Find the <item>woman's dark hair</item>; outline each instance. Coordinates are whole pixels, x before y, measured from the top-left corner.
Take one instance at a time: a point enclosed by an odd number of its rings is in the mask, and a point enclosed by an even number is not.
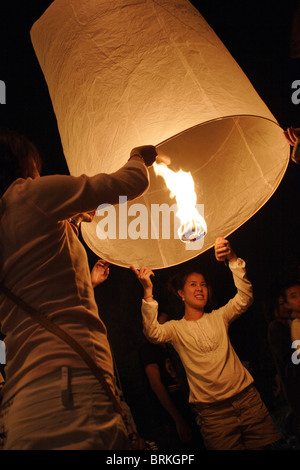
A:
[[[212,295],[212,291],[210,283],[208,277],[207,273],[203,270],[197,265],[188,265],[171,277],[168,282],[168,288],[178,299],[182,299],[181,298],[178,293],[178,291],[183,289],[187,279],[190,274],[196,273],[201,274],[204,278],[207,284],[208,290],[208,300],[207,304],[206,309],[209,309],[213,307]]]
[[[34,172],[34,166],[35,164],[37,169],[40,173],[42,163],[40,155],[34,144],[25,136],[13,130],[2,128],[0,131],[0,198],[16,178],[26,178],[32,176]]]

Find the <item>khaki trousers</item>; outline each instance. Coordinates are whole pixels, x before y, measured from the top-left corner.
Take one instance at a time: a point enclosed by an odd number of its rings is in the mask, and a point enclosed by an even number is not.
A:
[[[197,421],[207,450],[233,450],[260,449],[281,439],[281,437],[276,428],[259,394],[254,386],[250,385],[244,390],[232,397],[222,401],[208,404],[202,403],[193,404],[197,414]]]
[[[120,415],[114,410],[111,402],[100,384],[91,374],[89,370],[74,369],[62,368],[29,384],[2,406],[2,419],[5,436],[3,450],[129,450],[129,445],[126,428]]]

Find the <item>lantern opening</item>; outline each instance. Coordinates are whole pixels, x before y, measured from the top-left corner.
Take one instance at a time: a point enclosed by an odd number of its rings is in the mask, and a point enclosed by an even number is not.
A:
[[[202,221],[194,219],[188,221],[180,226],[178,230],[178,235],[181,241],[186,243],[193,242],[194,242],[202,238],[206,235],[207,231],[206,224],[203,218],[202,217]]]
[[[163,178],[167,187],[170,191],[170,196],[175,197],[178,208],[176,215],[180,219],[181,224],[178,230],[179,239],[184,242],[194,242],[204,237],[207,232],[207,228],[205,220],[199,213],[196,207],[197,196],[194,187],[194,181],[190,172],[186,172],[181,170],[177,172],[172,171],[166,164],[162,163],[158,164],[156,163],[153,165],[155,173]]]

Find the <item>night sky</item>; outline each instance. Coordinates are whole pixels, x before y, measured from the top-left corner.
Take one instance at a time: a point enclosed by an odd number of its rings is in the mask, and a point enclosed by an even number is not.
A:
[[[259,212],[228,238],[239,256],[246,260],[249,275],[254,287],[255,302],[248,312],[231,327],[230,334],[234,345],[242,360],[251,361],[257,385],[268,404],[272,402],[271,394],[273,367],[266,341],[267,322],[265,315],[265,302],[275,294],[282,283],[299,275],[298,268],[300,263],[299,240],[299,216],[300,200],[299,196],[300,166],[291,161],[277,191]],[[300,127],[300,105],[292,102],[292,83],[300,78],[300,58],[291,58],[290,51],[291,25],[298,1],[238,1],[205,0],[192,2],[217,34],[248,77],[283,129],[289,126]],[[43,158],[43,174],[69,173],[64,157],[48,90],[30,41],[29,30],[51,2],[42,0],[10,0],[5,4],[2,0],[0,14],[0,80],[4,81],[6,88],[6,104],[0,105],[0,125],[12,128],[25,133],[37,146]],[[143,340],[139,307],[142,293],[132,274],[125,269],[113,266],[109,278],[104,285],[97,288],[95,293],[99,306],[100,315],[106,323],[109,337],[126,398],[136,415],[137,424],[142,422],[138,398],[143,389],[139,379],[137,351]],[[200,264],[205,266],[210,273],[213,287],[217,286],[216,299],[221,303],[234,293],[231,277],[224,265],[215,261],[213,251],[209,250],[197,258]],[[165,288],[167,278],[178,268],[169,268],[157,272],[155,280],[155,294],[166,308],[170,300]],[[87,247],[91,267],[96,259]]]

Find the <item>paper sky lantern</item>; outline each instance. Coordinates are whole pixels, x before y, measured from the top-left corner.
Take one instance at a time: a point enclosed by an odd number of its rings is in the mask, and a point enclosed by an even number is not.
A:
[[[168,157],[168,167],[173,171],[191,172],[194,182],[198,207],[207,224],[207,235],[196,242],[184,243],[177,237],[176,203],[162,177],[150,169],[150,188],[146,194],[130,203],[121,198],[118,206],[100,207],[93,224],[83,224],[82,231],[85,242],[99,256],[119,266],[145,265],[155,269],[179,264],[198,255],[213,246],[216,236],[227,236],[239,227],[263,206],[277,188],[285,172],[289,159],[289,147],[276,120],[223,44],[196,9],[186,0],[140,0],[133,2],[125,0],[56,0],[33,26],[31,33],[33,45],[49,88],[66,160],[71,174],[75,175],[117,171],[127,160],[131,149],[136,146],[149,144],[156,145],[161,156]]]

